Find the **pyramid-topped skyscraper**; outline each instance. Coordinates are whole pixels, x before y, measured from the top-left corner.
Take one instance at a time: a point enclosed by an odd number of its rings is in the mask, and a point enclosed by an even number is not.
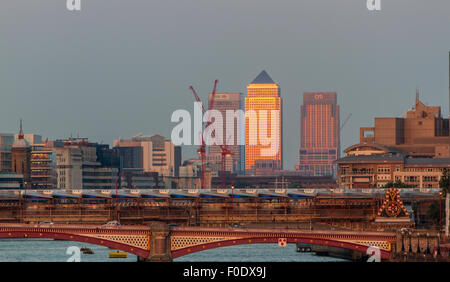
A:
[[[282,169],[282,100],[280,96],[280,87],[272,79],[264,69],[247,87],[247,96],[245,99],[245,107],[246,113],[253,110],[256,115],[258,120],[253,120],[253,125],[249,117],[245,119],[245,170],[249,173],[255,173],[255,174],[273,171]],[[267,140],[276,141],[275,147],[273,143],[266,146]],[[260,119],[265,117],[264,114],[267,114],[267,118],[262,124]],[[266,124],[266,130],[260,126]],[[271,132],[275,132],[276,136],[272,136]],[[266,139],[262,141],[261,136]]]
[[[270,76],[269,76],[265,70],[263,70],[252,82],[251,84],[275,84],[275,83]]]

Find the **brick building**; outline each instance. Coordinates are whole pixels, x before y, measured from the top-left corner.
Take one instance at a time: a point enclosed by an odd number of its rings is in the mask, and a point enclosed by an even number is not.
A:
[[[442,173],[444,168],[450,169],[450,158],[414,158],[401,154],[396,154],[389,153],[385,154],[365,155],[352,155],[341,158],[337,162],[338,166],[337,179],[338,188],[371,188],[376,187],[380,188],[390,182],[400,181],[410,187],[423,188],[438,188]]]
[[[401,117],[383,117],[375,118],[374,127],[364,127],[360,128],[360,144],[373,143],[391,147],[396,149],[409,156],[420,157],[449,158],[450,154],[449,119],[444,119],[441,115],[441,108],[438,106],[425,106],[419,99],[417,94],[414,107],[409,110]]]
[[[340,188],[369,188],[376,187],[380,188],[390,182],[400,181],[410,187],[425,188],[438,188],[442,173],[444,169],[450,169],[450,151],[449,120],[442,118],[440,106],[426,106],[419,99],[417,93],[414,107],[409,110],[401,117],[375,118],[375,127],[364,127],[360,129],[360,143],[349,147],[345,150],[346,156],[337,160],[338,169],[337,174],[337,183]]]

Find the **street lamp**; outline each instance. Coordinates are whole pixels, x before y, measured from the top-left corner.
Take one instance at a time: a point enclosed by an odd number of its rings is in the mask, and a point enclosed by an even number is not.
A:
[[[334,228],[333,227],[333,216],[334,204],[334,200],[333,196],[334,188],[331,187],[330,189],[331,195],[332,204],[330,212],[331,225],[330,229]]]
[[[442,191],[443,190],[439,191],[439,231],[441,231],[441,227],[442,221],[441,223],[442,217],[441,219],[442,215],[442,199],[441,201],[442,197]]]
[[[24,223],[25,221],[26,214],[27,202],[27,185],[28,183],[25,179],[24,184],[24,205],[23,218]]]
[[[115,190],[115,202],[116,218],[117,222],[119,222],[119,218],[118,203],[118,180],[116,181]]]
[[[231,223],[233,226],[234,220],[234,215],[233,210],[234,200],[233,202],[234,198],[234,185],[231,185]]]

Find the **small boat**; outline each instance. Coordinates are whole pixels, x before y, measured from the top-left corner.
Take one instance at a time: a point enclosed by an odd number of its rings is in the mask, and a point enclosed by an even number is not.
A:
[[[112,251],[110,252],[109,253],[109,258],[127,258],[127,254],[126,252],[118,251]]]
[[[83,254],[94,254],[94,251],[92,249],[85,247],[84,247],[80,249]]]

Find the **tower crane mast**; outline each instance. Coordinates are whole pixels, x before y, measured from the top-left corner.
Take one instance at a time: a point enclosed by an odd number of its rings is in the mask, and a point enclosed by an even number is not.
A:
[[[200,156],[201,162],[201,189],[205,189],[205,171],[206,167],[205,163],[206,149],[206,145],[203,132],[200,133],[201,144],[198,150],[197,151]],[[189,87],[193,94],[195,99],[198,103],[200,103],[203,115],[205,115],[206,111],[201,100],[192,85]],[[217,78],[214,82],[214,85],[212,93],[212,99],[210,99],[209,104],[209,109],[212,109],[214,105],[214,99],[218,81]],[[211,123],[211,122],[208,115],[208,117],[206,117],[207,121],[206,125],[204,126],[206,130]]]

